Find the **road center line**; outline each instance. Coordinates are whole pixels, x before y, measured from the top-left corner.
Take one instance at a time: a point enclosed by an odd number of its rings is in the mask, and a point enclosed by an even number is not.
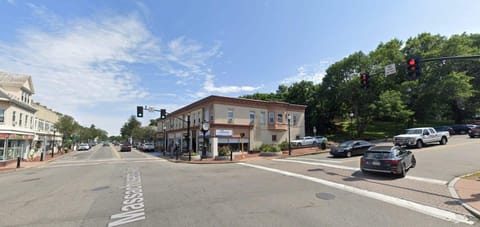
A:
[[[444,220],[456,223],[465,223],[471,225],[475,223],[469,220],[466,216],[458,214],[448,211],[429,206],[424,205],[403,199],[390,196],[370,191],[357,188],[350,186],[329,181],[317,178],[276,169],[245,163],[237,163],[237,164],[250,167],[281,174],[314,182],[318,183],[341,190],[349,192],[374,199],[405,208],[421,213]]]
[[[296,160],[288,159],[273,159],[273,161],[288,162],[304,164],[311,165],[323,166],[333,168],[348,170],[353,171],[360,171],[360,168],[350,167],[338,165],[329,164],[316,162],[309,162]],[[436,184],[441,185],[446,185],[449,183],[446,181],[428,178],[419,177],[411,176],[406,176],[405,178],[407,179],[425,182],[428,183]]]

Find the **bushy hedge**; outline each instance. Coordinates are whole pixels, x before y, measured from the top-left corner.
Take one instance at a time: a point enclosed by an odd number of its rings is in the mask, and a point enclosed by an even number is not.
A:
[[[231,151],[229,146],[223,146],[219,148],[218,152],[219,156],[226,156],[230,155],[230,153]]]
[[[262,152],[280,152],[280,148],[277,145],[273,144],[264,144],[258,149]]]
[[[288,143],[289,142],[285,141],[281,143],[280,144],[279,146],[281,150],[288,150]]]

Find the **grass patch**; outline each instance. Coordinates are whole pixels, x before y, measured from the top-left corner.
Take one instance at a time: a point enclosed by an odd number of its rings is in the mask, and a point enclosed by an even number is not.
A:
[[[466,178],[464,179],[476,180],[480,180],[480,171],[478,172],[477,172],[469,176],[463,178]]]

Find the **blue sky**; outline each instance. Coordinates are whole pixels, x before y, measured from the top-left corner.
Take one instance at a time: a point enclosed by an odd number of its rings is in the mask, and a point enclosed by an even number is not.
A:
[[[170,112],[212,94],[232,97],[259,92],[274,92],[280,84],[290,84],[303,79],[321,83],[326,67],[356,51],[370,52],[381,42],[397,38],[403,41],[422,32],[427,32],[448,36],[461,33],[478,33],[480,29],[480,1],[379,1],[269,0],[214,0],[135,1],[119,0],[91,1],[46,1],[0,0],[0,18],[2,25],[0,32],[0,71],[28,74],[32,76],[36,92],[33,99],[55,110],[72,116],[85,127],[93,124],[108,131],[110,135],[118,135],[121,127],[136,110],[137,104],[165,108]],[[158,113],[146,113],[142,121],[145,125],[149,119],[158,117]]]

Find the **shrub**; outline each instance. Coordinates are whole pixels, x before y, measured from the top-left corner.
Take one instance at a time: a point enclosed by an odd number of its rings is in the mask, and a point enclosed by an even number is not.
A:
[[[288,150],[288,143],[289,142],[285,141],[283,142],[279,145],[279,146],[281,150]]]
[[[195,152],[191,152],[191,156],[195,156],[198,154]],[[183,154],[184,156],[188,156],[190,154],[188,152]]]
[[[280,149],[277,145],[273,144],[269,145],[271,144],[264,144],[259,148],[261,152],[279,152],[280,150]]]
[[[226,156],[230,155],[231,149],[230,151],[230,147],[226,146],[222,146],[218,151],[219,156]]]

